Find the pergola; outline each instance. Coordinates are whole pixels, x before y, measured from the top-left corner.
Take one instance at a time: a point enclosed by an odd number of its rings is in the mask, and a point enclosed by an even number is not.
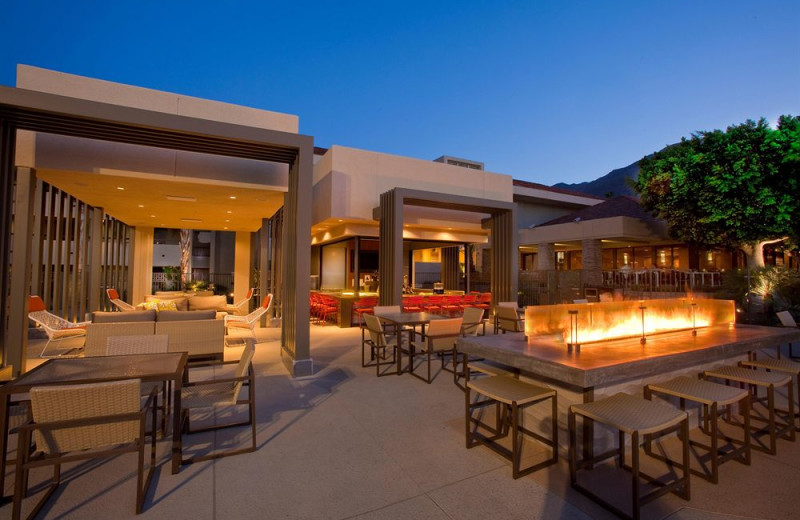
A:
[[[402,188],[396,188],[381,194],[379,207],[373,209],[373,218],[380,220],[379,270],[380,298],[381,305],[397,305],[402,303],[403,237],[403,209],[404,205],[483,213],[491,215],[482,224],[490,229],[491,265],[491,279],[490,286],[493,302],[517,300],[517,273],[518,263],[515,203]]]
[[[289,165],[288,186],[283,212],[281,261],[282,341],[282,356],[293,376],[310,375],[313,369],[310,353],[309,330],[310,213],[313,149],[313,137],[109,104],[8,87],[0,87],[0,262],[9,267],[0,273],[0,319],[3,324],[0,347],[5,365],[13,364],[17,369],[24,367],[28,334],[27,297],[30,290],[33,255],[31,249],[34,207],[35,170],[15,166],[17,130],[29,131],[281,163]],[[261,291],[266,291],[267,276],[261,278]],[[266,273],[266,258],[262,255],[260,268]]]

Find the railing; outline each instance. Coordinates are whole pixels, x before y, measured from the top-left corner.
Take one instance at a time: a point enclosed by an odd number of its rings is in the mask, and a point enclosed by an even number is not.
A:
[[[214,286],[217,294],[230,292],[233,288],[233,273],[194,273],[183,273],[180,277],[165,273],[153,273],[152,282],[152,292],[161,291],[180,290],[188,284],[192,282],[202,281]]]
[[[695,271],[682,271],[670,269],[656,269],[642,270],[620,269],[603,272],[603,286],[617,288],[631,288],[641,290],[647,290],[655,292],[694,290],[707,287],[717,287],[721,285],[721,272]]]

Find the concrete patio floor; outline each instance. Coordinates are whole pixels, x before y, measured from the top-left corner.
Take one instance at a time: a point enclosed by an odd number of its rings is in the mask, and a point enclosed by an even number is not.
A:
[[[511,478],[510,463],[482,446],[467,451],[464,440],[463,393],[452,382],[452,375],[442,372],[430,386],[408,375],[376,378],[374,368],[361,368],[359,330],[312,326],[311,334],[316,376],[304,379],[290,379],[279,357],[279,329],[259,329],[255,356],[258,435],[257,452],[183,467],[178,475],[172,475],[167,461],[168,442],[159,442],[159,464],[140,518],[169,519],[460,519],[519,518],[606,519],[614,516],[570,488],[566,460],[516,481]],[[780,441],[777,457],[754,452],[751,467],[731,461],[721,466],[718,486],[693,477],[691,502],[669,494],[642,508],[644,519],[797,518],[800,496],[800,442]],[[134,518],[136,455],[127,455],[104,461],[65,466],[63,488],[43,511],[42,518]],[[248,440],[246,427],[231,431],[187,436],[183,440],[191,451]],[[605,479],[602,468],[596,472],[601,485],[628,491],[629,480]],[[32,473],[31,484],[39,493],[49,473],[45,470]],[[0,506],[0,518],[11,518],[11,504]],[[238,359],[240,348],[226,349],[226,359]],[[26,513],[31,508],[38,494],[26,500]],[[10,494],[13,478],[9,473],[5,492]],[[42,348],[33,341],[29,351],[37,353]]]

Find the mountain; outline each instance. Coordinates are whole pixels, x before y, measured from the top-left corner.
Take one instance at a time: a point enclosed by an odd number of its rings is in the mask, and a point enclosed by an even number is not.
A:
[[[563,183],[554,184],[553,187],[569,189],[593,195],[604,197],[608,195],[612,196],[626,195],[637,196],[635,192],[626,184],[626,178],[636,179],[639,171],[639,166],[638,161],[625,167],[616,169],[601,177],[592,181],[586,182],[569,184]]]

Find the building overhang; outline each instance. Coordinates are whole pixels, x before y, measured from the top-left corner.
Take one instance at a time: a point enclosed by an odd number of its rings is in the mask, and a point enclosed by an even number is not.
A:
[[[669,240],[666,222],[658,220],[646,220],[623,216],[613,217],[535,227],[531,229],[524,229],[519,231],[519,244],[524,245],[534,245],[542,243],[560,243],[593,239],[618,242],[653,243]]]

